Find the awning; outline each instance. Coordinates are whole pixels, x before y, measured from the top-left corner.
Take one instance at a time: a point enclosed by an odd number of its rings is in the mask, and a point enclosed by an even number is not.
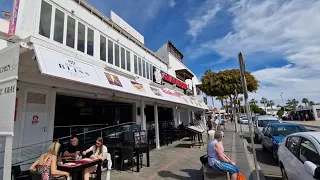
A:
[[[192,79],[194,76],[190,71],[184,68],[185,69],[180,69],[175,71],[177,75],[179,75],[185,78],[186,79]]]
[[[34,48],[37,59],[41,73],[46,75],[64,79],[83,83],[105,88],[130,94],[166,101],[172,102],[172,103],[185,105],[200,109],[207,109],[207,106],[203,103],[199,101],[191,99],[188,96],[182,95],[172,90],[165,88],[160,88],[152,86],[143,81],[132,79],[110,72],[106,69],[87,63],[56,51],[34,44]]]

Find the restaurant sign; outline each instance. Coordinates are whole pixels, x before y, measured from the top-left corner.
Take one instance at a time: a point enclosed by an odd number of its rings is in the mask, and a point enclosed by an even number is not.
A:
[[[177,79],[155,67],[154,66],[153,73],[154,71],[153,75],[154,73],[154,78],[153,78],[155,83],[162,84],[162,81],[165,81],[173,85],[175,85],[180,88],[186,90],[188,89],[188,85],[182,81]]]

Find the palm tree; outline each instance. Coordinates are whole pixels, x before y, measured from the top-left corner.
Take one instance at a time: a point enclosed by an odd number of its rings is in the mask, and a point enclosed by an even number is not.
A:
[[[219,100],[221,104],[222,108],[225,108],[224,100],[228,97],[225,96],[220,96],[215,99],[218,100]]]
[[[264,96],[260,101],[260,103],[264,105],[265,110],[266,112],[266,105],[268,102],[268,101]]]
[[[309,106],[312,106],[316,104],[312,101],[309,101],[308,105],[309,103]]]
[[[303,104],[304,102],[305,106],[308,106],[306,105],[310,102],[309,101],[307,98],[303,98],[302,101]]]
[[[276,107],[281,108],[282,107],[279,103]]]
[[[258,101],[253,98],[254,99],[250,99],[252,100],[248,103],[256,105],[258,102]]]
[[[273,110],[273,107],[275,104],[273,100],[269,100],[271,101],[268,101],[267,106],[272,108],[270,109]]]
[[[288,105],[286,106],[292,106],[293,105],[292,100],[288,99],[286,104]]]
[[[296,107],[299,103],[300,102],[295,99],[292,99],[291,102],[293,107],[294,105],[295,109]]]

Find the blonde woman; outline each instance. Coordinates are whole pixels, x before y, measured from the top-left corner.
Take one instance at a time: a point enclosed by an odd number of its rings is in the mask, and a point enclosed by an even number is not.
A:
[[[55,179],[52,177],[57,176],[64,176],[68,177],[70,173],[66,172],[57,170],[57,155],[58,155],[61,144],[58,142],[54,142],[49,146],[48,151],[40,156],[37,161],[32,164],[32,166],[28,169],[32,172],[36,172],[41,174],[42,178],[42,180],[48,180]]]
[[[103,138],[99,137],[96,141],[96,144],[90,147],[90,148],[83,152],[83,155],[85,155],[90,152],[92,151],[93,153],[90,158],[96,160],[100,159],[101,161],[105,161],[103,160],[108,159],[108,163],[110,162],[111,164],[111,158],[109,153],[108,152],[107,147],[103,145]],[[92,166],[94,167],[91,167],[84,169],[84,180],[89,180],[90,173],[94,172],[97,168],[97,166]]]

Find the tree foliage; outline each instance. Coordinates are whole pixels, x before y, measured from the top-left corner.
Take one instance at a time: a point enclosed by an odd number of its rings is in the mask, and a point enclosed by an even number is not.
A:
[[[266,113],[262,108],[258,108],[260,107],[255,104],[250,104],[250,108],[251,112],[257,113],[261,115],[265,115]]]
[[[243,91],[241,81],[240,70],[238,69],[233,69],[231,70],[226,70],[217,72],[217,73],[210,70],[206,70],[204,75],[201,79],[202,84],[200,85],[200,89],[205,93],[210,96],[220,97],[225,96],[231,97],[235,92],[236,89],[238,94],[243,94]],[[247,88],[249,92],[254,92],[259,89],[257,88],[259,87],[258,82],[255,77],[248,72],[245,72],[245,75],[247,83]]]

